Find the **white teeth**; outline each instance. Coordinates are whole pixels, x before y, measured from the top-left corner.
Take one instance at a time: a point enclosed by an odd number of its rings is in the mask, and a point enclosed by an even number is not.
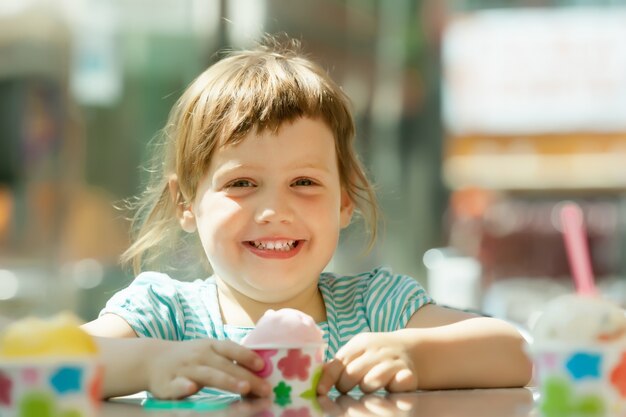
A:
[[[250,242],[258,249],[266,250],[287,251],[293,249],[296,243],[296,240],[281,240],[277,241],[263,241],[265,242],[257,241]]]

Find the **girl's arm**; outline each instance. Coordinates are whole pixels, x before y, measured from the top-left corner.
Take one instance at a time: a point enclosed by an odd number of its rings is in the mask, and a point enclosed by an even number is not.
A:
[[[479,316],[435,305],[427,305],[418,310],[407,324],[407,328],[396,332],[401,341],[406,347],[418,375],[418,388],[423,389],[457,388],[519,387],[528,384],[532,375],[532,364],[524,351],[525,342],[521,334],[510,324],[502,320]]]
[[[118,315],[112,314],[104,314],[98,318],[81,326],[85,331],[93,336],[108,337],[122,338],[137,337],[137,335],[128,322]]]
[[[231,341],[223,340],[204,339],[185,341],[171,341],[149,338],[137,338],[135,333],[125,320],[113,314],[108,314],[82,326],[84,330],[93,335],[99,347],[101,363],[104,367],[103,398],[132,394],[140,391],[149,390],[156,398],[180,398],[188,396],[206,386],[243,394],[268,395],[271,389],[266,382],[252,373],[263,368],[264,362],[256,353]]]
[[[104,367],[104,379],[102,389],[102,398],[133,394],[142,391],[149,390],[148,372],[150,361],[158,361],[159,351],[164,348],[165,341],[154,339],[123,339],[103,337],[94,337],[99,346],[101,363]],[[173,386],[169,397],[183,397],[185,387],[179,387]]]
[[[521,387],[528,383],[532,374],[532,365],[524,352],[524,339],[513,326],[501,320],[483,317],[434,305],[426,305],[418,310],[410,320],[405,329],[386,333],[364,333],[357,335],[338,351],[334,359],[326,364],[318,389],[318,393],[325,394],[333,384],[343,393],[358,385],[365,393],[385,387],[389,391],[412,391],[416,389],[492,388],[501,387]]]

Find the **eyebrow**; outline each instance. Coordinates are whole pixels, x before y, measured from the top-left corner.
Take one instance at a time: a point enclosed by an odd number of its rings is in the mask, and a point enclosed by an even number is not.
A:
[[[321,171],[329,172],[329,168],[325,166],[326,165],[321,163],[317,164],[307,161],[308,162],[294,164],[287,167],[289,169],[304,169],[302,168],[308,169],[323,170]]]
[[[227,175],[231,173],[241,169],[261,170],[266,166],[260,165],[249,164],[241,163],[235,163],[227,162],[216,169],[213,176],[222,175]],[[316,164],[312,162],[307,161],[303,163],[296,163],[286,167],[287,170],[296,169],[310,169],[322,171],[326,173],[330,173],[330,169],[323,164]]]

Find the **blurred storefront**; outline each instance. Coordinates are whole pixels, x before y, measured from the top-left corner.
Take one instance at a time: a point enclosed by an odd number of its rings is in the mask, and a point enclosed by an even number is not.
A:
[[[443,161],[443,178],[452,192],[449,204],[448,229],[449,244],[465,255],[479,260],[482,267],[482,309],[529,325],[545,302],[558,294],[574,290],[560,230],[557,211],[563,201],[572,200],[582,205],[589,232],[589,241],[593,267],[603,293],[626,306],[624,251],[626,170],[626,46],[626,4],[619,2],[570,2],[534,4],[528,2],[527,6],[553,6],[557,7],[459,8],[446,27],[442,49],[443,113],[446,134]]]

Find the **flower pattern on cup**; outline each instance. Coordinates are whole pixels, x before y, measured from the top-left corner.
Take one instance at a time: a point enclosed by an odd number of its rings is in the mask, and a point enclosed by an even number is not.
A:
[[[96,369],[95,373],[89,383],[88,390],[91,401],[95,406],[99,406],[101,401],[100,399],[101,397],[102,386],[104,377],[104,367],[100,364]]]
[[[285,381],[280,381],[278,385],[273,388],[273,391],[275,395],[275,403],[281,406],[285,406],[291,404],[291,395],[292,387],[284,382]]]
[[[545,352],[539,356],[536,363],[538,370],[543,371],[552,371],[558,368],[559,364],[558,361],[559,359],[557,354],[553,352]]]
[[[540,407],[541,415],[547,417],[558,417],[574,415],[596,416],[605,415],[606,409],[606,405],[601,396],[593,394],[586,394],[582,395],[576,392],[575,388],[567,380],[560,377],[549,377],[542,383],[542,393]]]
[[[287,355],[278,361],[278,367],[286,379],[298,379],[304,382],[308,377],[309,373],[309,369],[311,365],[311,359],[310,355],[305,354],[304,355],[300,349],[289,349]]]
[[[57,406],[57,402],[52,394],[47,392],[35,390],[28,391],[20,398],[18,408],[18,415],[26,417],[55,417],[59,415],[64,415],[59,412]],[[81,415],[77,412],[72,415]]]
[[[622,398],[626,397],[626,352],[621,354],[620,361],[618,365],[612,371],[610,375],[611,383],[615,386],[617,390],[620,394]]]
[[[53,388],[55,392],[62,395],[66,393],[76,392],[80,392],[82,387],[83,371],[80,367],[75,367],[70,366],[66,367],[62,367],[50,377],[50,384]]]
[[[273,356],[279,351],[275,349],[255,349],[254,351],[262,358],[265,364],[264,367],[260,371],[256,372],[257,376],[264,378],[272,374],[273,370],[273,366],[271,358]]]
[[[11,396],[12,390],[12,382],[9,376],[6,375],[0,371],[0,405],[11,406],[12,402],[11,400],[12,394]]]
[[[577,352],[570,357],[566,363],[566,367],[570,375],[574,380],[578,380],[587,378],[592,379],[596,379],[600,378],[601,370],[602,356],[595,353]]]
[[[22,377],[24,381],[28,385],[36,385],[39,381],[40,376],[40,372],[37,369],[33,368],[25,368],[22,372]]]

